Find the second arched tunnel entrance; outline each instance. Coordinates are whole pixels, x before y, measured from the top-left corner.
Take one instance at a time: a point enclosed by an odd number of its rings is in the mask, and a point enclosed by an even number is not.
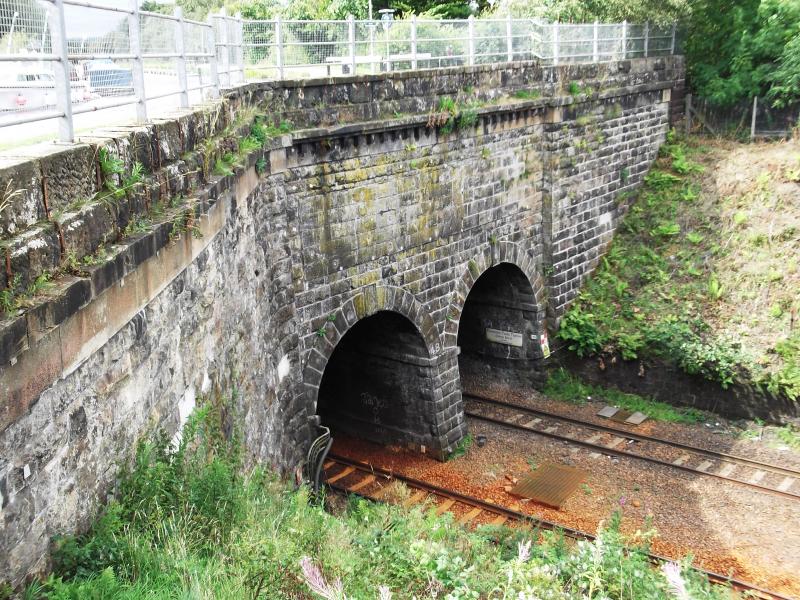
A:
[[[518,266],[510,263],[500,263],[484,271],[473,284],[465,301],[459,321],[457,344],[460,350],[459,359],[459,371],[462,387],[465,391],[496,383],[520,386],[538,385],[543,377],[541,360],[542,356],[540,342],[541,327],[534,290],[527,276]]]

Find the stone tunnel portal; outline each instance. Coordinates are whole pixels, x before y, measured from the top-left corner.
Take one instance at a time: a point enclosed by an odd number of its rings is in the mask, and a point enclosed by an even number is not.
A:
[[[422,336],[412,322],[397,312],[380,311],[355,324],[338,343],[325,367],[319,391],[317,409],[323,424],[331,427],[334,433],[340,432],[383,444],[392,443],[414,444],[419,447],[426,445],[430,439],[434,373],[428,351]]]
[[[459,323],[457,343],[460,348],[459,371],[463,390],[467,392],[478,389],[490,381],[495,381],[524,386],[539,385],[542,379],[542,355],[539,343],[540,328],[534,291],[530,281],[519,267],[510,263],[501,263],[488,269],[477,279],[466,298]]]

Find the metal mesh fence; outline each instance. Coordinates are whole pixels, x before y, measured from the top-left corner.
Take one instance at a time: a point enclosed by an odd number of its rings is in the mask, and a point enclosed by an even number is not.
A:
[[[178,15],[168,15],[138,11],[133,4],[102,4],[81,0],[0,0],[0,124],[3,140],[47,139],[57,132],[61,139],[72,139],[75,129],[88,129],[95,125],[145,120],[148,110],[159,110],[188,105],[190,92],[195,101],[203,100],[215,86],[210,65],[213,50],[210,24],[184,20]],[[66,56],[66,61],[60,62],[58,56]]]
[[[210,17],[207,23],[183,19],[178,9],[174,15],[138,11],[133,1],[104,5],[91,0],[0,0],[0,128],[57,118],[61,139],[71,139],[77,122],[72,115],[87,115],[101,109],[114,109],[114,121],[145,120],[148,110],[187,105],[218,93],[220,86],[231,86],[248,79],[273,79],[323,77],[345,74],[494,63],[515,60],[538,60],[545,64],[603,61],[674,53],[679,47],[675,28],[636,24],[561,24],[532,19],[501,18],[450,20],[421,19],[317,21],[246,21],[223,12]]]
[[[800,102],[787,106],[775,107],[767,100],[760,98],[738,102],[732,105],[721,106],[708,99],[689,96],[687,100],[687,126],[691,132],[699,132],[741,140],[754,139],[790,137],[795,131],[800,130]]]
[[[267,78],[298,78],[364,72],[488,63],[516,60],[539,60],[550,64],[605,61],[675,53],[678,46],[673,26],[659,27],[648,24],[614,23],[568,24],[550,23],[535,19],[489,19],[439,20],[411,18],[402,20],[344,21],[246,21],[242,29],[245,66],[248,76]]]

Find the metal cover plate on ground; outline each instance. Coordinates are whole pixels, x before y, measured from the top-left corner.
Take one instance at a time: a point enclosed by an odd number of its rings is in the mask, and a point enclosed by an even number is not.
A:
[[[649,417],[643,413],[636,411],[625,420],[626,423],[634,425],[638,425],[645,421]]]
[[[571,494],[575,492],[587,476],[586,472],[576,468],[550,463],[544,463],[534,472],[521,478],[517,484],[511,489],[509,493],[534,500],[542,504],[558,509],[567,499]]]
[[[630,411],[622,410],[618,410],[610,419],[610,420],[621,423],[626,423],[627,419],[631,417],[633,413]]]
[[[617,407],[610,406],[606,406],[598,412],[597,415],[605,418],[609,418],[615,415],[619,410]]]

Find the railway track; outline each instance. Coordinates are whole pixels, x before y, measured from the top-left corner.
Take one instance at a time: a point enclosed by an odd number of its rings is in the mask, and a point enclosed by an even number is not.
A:
[[[325,483],[330,488],[348,494],[353,494],[377,501],[387,501],[383,496],[387,483],[394,481],[402,482],[412,493],[402,504],[409,506],[431,498],[436,506],[431,508],[438,514],[460,510],[462,516],[456,521],[468,525],[477,519],[500,525],[509,522],[523,522],[542,530],[558,530],[568,537],[578,540],[594,540],[596,536],[587,532],[563,526],[547,520],[537,518],[517,510],[476,498],[423,481],[403,476],[368,464],[330,453],[324,465]],[[751,597],[767,600],[790,600],[786,596],[763,589],[738,579],[694,567],[699,572],[705,575],[711,582],[722,585],[730,585],[735,591],[751,593]],[[654,566],[673,559],[654,554],[647,554]]]
[[[582,446],[598,453],[632,458],[711,478],[730,482],[771,495],[800,501],[800,471],[779,466],[744,457],[706,449],[662,438],[640,434],[624,429],[599,424],[481,396],[463,393],[463,397],[467,404],[466,415],[475,419]],[[635,442],[637,452],[631,447]]]

